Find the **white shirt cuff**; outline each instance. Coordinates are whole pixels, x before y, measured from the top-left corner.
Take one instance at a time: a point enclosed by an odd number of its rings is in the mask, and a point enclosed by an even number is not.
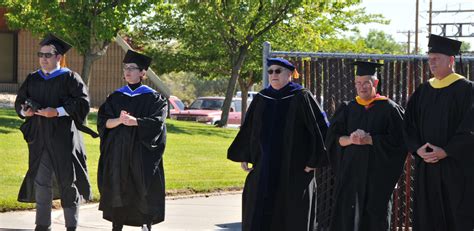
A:
[[[58,117],[66,116],[70,116],[69,115],[65,110],[64,107],[60,107],[56,108],[56,109],[58,113]]]

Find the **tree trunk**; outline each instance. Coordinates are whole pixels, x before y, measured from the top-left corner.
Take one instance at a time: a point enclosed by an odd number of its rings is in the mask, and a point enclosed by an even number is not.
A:
[[[86,86],[89,86],[90,74],[91,74],[93,62],[96,60],[92,54],[88,53],[84,55],[83,56],[83,63],[81,76]]]
[[[95,41],[92,37],[91,40],[91,45],[89,49],[83,56],[83,63],[81,76],[85,84],[85,85],[89,87],[90,80],[90,76],[92,69],[92,67],[93,63],[105,55],[108,49],[109,44],[110,46],[110,41]]]
[[[247,83],[243,78],[239,78],[238,80],[240,88],[242,92],[242,104],[241,109],[242,107],[241,114],[241,125],[242,125],[245,119],[246,111],[248,106],[247,101],[248,103],[248,93],[253,84],[253,77],[254,72],[250,70]]]
[[[90,50],[85,54],[83,56],[83,64],[82,68],[81,77],[83,80],[85,85],[89,88],[90,79],[90,75],[92,70],[92,66],[94,62],[106,54],[107,49],[109,43],[106,42],[103,48],[98,52],[94,53]],[[85,121],[86,126],[88,123],[88,116],[86,116]]]
[[[226,127],[229,114],[229,112],[230,108],[238,77],[239,77],[240,71],[245,59],[245,58],[247,54],[248,48],[247,46],[243,46],[239,48],[238,57],[236,58],[230,58],[233,60],[232,65],[231,77],[228,85],[222,110],[221,120],[219,122],[217,126],[220,127]]]
[[[248,95],[248,91],[246,87],[245,81],[241,78],[239,78],[238,81],[242,93],[241,98],[241,125],[242,125],[245,118],[245,116],[247,105]]]

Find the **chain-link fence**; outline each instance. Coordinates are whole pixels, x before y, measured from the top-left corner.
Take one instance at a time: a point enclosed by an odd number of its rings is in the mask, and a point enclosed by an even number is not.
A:
[[[355,72],[352,63],[357,60],[383,62],[384,66],[376,70],[380,82],[378,92],[390,98],[400,105],[405,107],[409,97],[419,84],[430,78],[430,72],[426,56],[412,55],[403,56],[363,54],[323,53],[271,51],[269,43],[265,43],[263,65],[265,70],[267,57],[282,57],[290,59],[296,66],[301,78],[292,80],[301,84],[312,92],[323,107],[329,118],[333,115],[334,111],[341,102],[351,100],[356,96],[354,81]],[[414,161],[412,155],[407,155],[404,170],[394,190],[390,218],[390,230],[402,231],[409,230],[412,224],[413,184]],[[318,230],[327,230],[331,219],[332,206],[334,202],[334,174],[328,166],[317,170],[318,194],[318,206],[317,210]],[[474,80],[474,57],[463,57],[463,73],[458,57],[456,64],[456,72],[461,73],[470,80]],[[262,72],[266,80],[266,70]],[[264,82],[265,87],[269,82]]]

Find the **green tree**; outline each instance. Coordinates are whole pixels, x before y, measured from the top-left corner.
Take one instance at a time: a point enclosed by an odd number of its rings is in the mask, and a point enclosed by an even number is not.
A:
[[[83,65],[81,75],[85,83],[88,85],[93,62],[97,60],[105,54],[110,44],[120,31],[125,29],[135,17],[142,15],[150,6],[159,2],[159,0],[149,0],[145,1],[133,0],[92,1],[74,0],[60,0],[56,1],[40,0],[3,0],[0,4],[8,9],[8,13],[6,15],[9,27],[16,29],[26,29],[37,35],[42,35],[51,32],[63,38],[74,46],[83,57]]]
[[[471,51],[471,44],[468,42],[463,42],[461,45],[461,49],[460,47],[461,52],[467,52]]]
[[[160,66],[162,70],[181,70],[192,71],[205,75],[211,75],[230,76],[226,93],[220,127],[226,124],[231,101],[239,76],[260,76],[261,58],[261,46],[264,37],[274,41],[277,47],[295,49],[303,47],[309,47],[313,48],[313,44],[321,45],[327,39],[341,31],[347,30],[352,23],[362,23],[380,20],[381,16],[369,17],[360,9],[350,9],[350,7],[359,4],[360,0],[335,1],[313,0],[239,1],[214,1],[180,1],[175,4],[161,5],[156,8],[154,16],[144,20],[135,33],[139,37],[148,38],[143,44],[149,47],[153,56],[160,60]],[[241,88],[251,85],[253,78],[242,81]],[[250,56],[252,61],[244,64]],[[150,45],[155,44],[166,46]]]
[[[381,53],[394,54],[406,54],[406,47],[403,45],[398,43],[394,40],[392,36],[382,31],[374,30],[370,30],[366,38],[364,38],[367,47]]]

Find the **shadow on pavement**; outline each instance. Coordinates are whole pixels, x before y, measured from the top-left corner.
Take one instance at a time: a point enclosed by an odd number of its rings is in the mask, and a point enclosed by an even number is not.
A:
[[[16,229],[4,228],[0,228],[0,231],[34,231],[34,229]]]
[[[220,224],[216,224],[217,227],[222,228],[222,230],[233,230],[237,231],[238,230],[240,231],[241,229],[241,222],[237,222],[235,223],[230,223]]]

